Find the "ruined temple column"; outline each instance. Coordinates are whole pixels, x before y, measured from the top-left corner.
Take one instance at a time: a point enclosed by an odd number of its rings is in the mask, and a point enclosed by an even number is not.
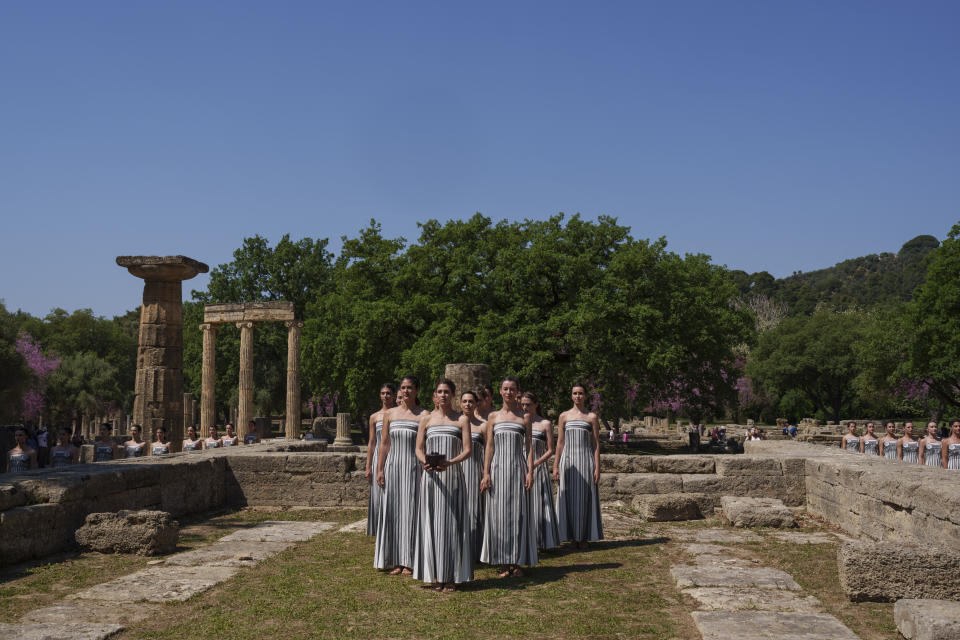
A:
[[[463,391],[470,390],[475,390],[491,382],[491,374],[490,367],[485,364],[475,364],[458,363],[454,364],[446,364],[444,376],[452,381],[456,386],[456,392],[454,396],[452,405],[455,410],[459,410],[460,404],[460,395]]]
[[[202,332],[201,419],[201,434],[207,434],[210,426],[215,423],[215,384],[216,380],[215,357],[215,349],[217,325],[210,323],[203,323],[198,326]]]
[[[301,395],[299,369],[300,361],[300,340],[303,323],[295,320],[284,322],[288,330],[286,400],[286,417],[285,434],[286,438],[299,438],[301,415]]]
[[[237,322],[237,327],[241,329],[240,344],[240,354],[238,400],[237,433],[241,439],[245,437],[248,431],[248,423],[253,417],[253,334],[254,322]]]
[[[352,446],[353,444],[350,432],[350,413],[336,413],[336,436],[333,445],[336,446]]]
[[[150,442],[157,427],[165,426],[170,441],[179,445],[183,437],[182,316],[182,281],[208,271],[208,265],[183,256],[120,256],[115,259],[118,265],[127,268],[131,274],[144,280],[139,337],[133,419],[142,426],[144,439]]]

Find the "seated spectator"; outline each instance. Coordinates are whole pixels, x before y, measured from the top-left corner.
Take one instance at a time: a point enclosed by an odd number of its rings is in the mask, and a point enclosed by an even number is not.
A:
[[[146,443],[141,436],[142,431],[140,424],[133,424],[130,429],[131,433],[131,438],[124,443],[125,458],[134,458],[143,456],[146,449]]]
[[[71,429],[67,427],[61,427],[58,433],[58,444],[51,449],[51,467],[56,469],[79,463],[80,449],[71,443]]]
[[[797,425],[791,425],[789,429],[789,434],[791,438],[795,438],[797,437],[798,429]]]
[[[221,443],[223,447],[237,446],[242,443],[234,432],[233,424],[228,423],[225,427],[225,435],[221,437]]]
[[[112,437],[112,426],[108,423],[102,423],[99,428],[99,434],[94,443],[94,462],[100,462],[111,461],[118,458],[117,446]]]
[[[208,436],[204,442],[204,449],[213,449],[221,447],[222,443],[217,431],[216,425],[211,425],[208,432]]]
[[[244,439],[244,444],[250,445],[260,443],[261,441],[260,437],[257,431],[257,426],[255,421],[250,420],[248,424],[248,432]]]
[[[16,445],[7,452],[7,469],[8,473],[19,473],[38,468],[37,451],[28,444],[27,435],[27,430],[22,427],[18,427],[14,433]]]
[[[204,442],[197,436],[196,429],[193,425],[187,428],[187,438],[182,441],[182,451],[187,452],[201,451],[204,447]]]
[[[155,440],[152,445],[150,451],[150,456],[158,456],[170,454],[170,443],[167,439],[167,431],[165,427],[161,426],[156,429],[155,436]]]

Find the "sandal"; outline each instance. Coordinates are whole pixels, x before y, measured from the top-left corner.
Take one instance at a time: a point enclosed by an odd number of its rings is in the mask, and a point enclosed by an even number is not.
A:
[[[408,568],[404,567],[400,573],[400,575],[407,576],[409,576],[413,574],[412,570]]]
[[[394,576],[396,575],[400,575],[403,569],[402,567],[398,566],[397,565],[394,569],[388,572],[388,575]]]
[[[525,576],[525,572],[518,566],[519,567],[515,567],[511,572],[511,575],[515,577],[523,577]]]
[[[448,584],[444,585],[442,591],[446,593],[451,593],[457,591],[456,585],[452,583],[446,583]]]
[[[502,567],[500,572],[497,574],[499,578],[505,578],[511,575],[511,569],[508,567]]]

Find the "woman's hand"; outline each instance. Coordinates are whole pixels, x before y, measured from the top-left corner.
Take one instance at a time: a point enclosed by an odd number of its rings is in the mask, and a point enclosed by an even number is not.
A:
[[[532,472],[528,472],[526,475],[525,480],[525,489],[529,491],[532,487],[533,483],[533,476]]]
[[[377,475],[377,483],[381,488],[385,488],[385,476],[383,471],[379,471]]]
[[[485,474],[480,484],[480,492],[482,493],[492,488],[492,483],[489,476]]]
[[[553,479],[555,482],[559,482],[559,475],[558,470],[554,467],[552,474]]]
[[[373,473],[371,469],[367,468],[365,472],[365,476],[368,482],[368,483],[372,483],[373,479]]]
[[[600,475],[599,466],[596,466],[593,475],[593,480],[595,485],[598,485]]]

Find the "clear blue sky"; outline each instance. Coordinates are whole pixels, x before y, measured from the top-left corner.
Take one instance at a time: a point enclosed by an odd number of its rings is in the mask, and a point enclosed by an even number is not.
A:
[[[124,2],[0,2],[0,296],[8,307],[42,315],[57,306],[113,315],[139,305],[142,284],[113,263],[120,254],[185,254],[214,266],[227,261],[246,235],[330,237],[334,247],[376,217],[390,236],[417,237],[416,221],[468,217],[478,210],[495,219],[541,218],[560,212],[615,216],[639,237],[666,236],[673,251],[708,253],[719,264],[782,276],[868,253],[895,250],[918,233],[944,237],[960,215],[960,2],[827,1],[489,2]],[[186,282],[185,293],[207,280]]]

